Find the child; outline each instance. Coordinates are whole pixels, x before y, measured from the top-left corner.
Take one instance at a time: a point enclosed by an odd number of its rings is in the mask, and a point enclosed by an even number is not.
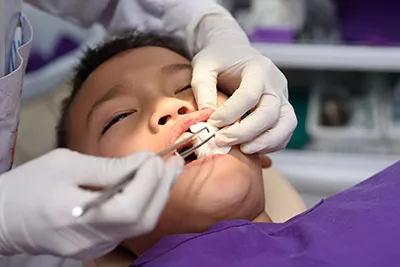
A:
[[[133,266],[355,266],[376,266],[377,262],[386,266],[400,259],[400,237],[394,223],[399,223],[399,208],[392,204],[400,201],[399,193],[394,193],[400,184],[389,173],[399,171],[400,165],[386,171],[387,179],[379,176],[321,203],[311,210],[282,224],[274,224],[264,209],[265,202],[260,161],[259,156],[242,154],[238,147],[232,147],[227,155],[213,155],[201,158],[191,157],[173,188],[168,202],[155,229],[147,235],[122,241],[122,245],[138,257]],[[63,114],[58,129],[58,145],[95,156],[122,157],[143,149],[158,152],[185,135],[193,124],[207,121],[213,110],[198,110],[190,87],[191,73],[190,59],[181,47],[182,42],[167,36],[135,33],[115,39],[87,53],[77,71],[71,96],[64,103]],[[217,98],[220,105],[228,98],[219,92]],[[391,213],[384,210],[392,203]]]

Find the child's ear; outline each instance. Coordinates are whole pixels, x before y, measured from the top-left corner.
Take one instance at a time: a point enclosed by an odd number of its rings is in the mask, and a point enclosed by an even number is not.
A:
[[[272,163],[271,159],[268,156],[264,155],[259,155],[262,167],[263,168],[267,168],[271,167]]]

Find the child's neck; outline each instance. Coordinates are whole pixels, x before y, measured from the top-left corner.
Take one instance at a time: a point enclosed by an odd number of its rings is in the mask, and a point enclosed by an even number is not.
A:
[[[263,211],[264,212],[262,212],[256,217],[251,221],[253,222],[272,222],[271,218],[267,215],[267,213]]]
[[[159,236],[147,235],[142,237],[137,238],[134,240],[132,239],[124,242],[123,245],[130,250],[136,252],[136,255],[140,255],[144,253],[144,252],[155,244],[161,239]],[[272,221],[265,211],[263,211],[253,219],[252,222],[272,222]]]

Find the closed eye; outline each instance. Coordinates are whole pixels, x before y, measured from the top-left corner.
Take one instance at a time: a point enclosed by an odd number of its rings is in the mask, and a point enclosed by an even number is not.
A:
[[[192,88],[190,84],[185,87],[177,90],[175,93],[176,94],[188,89]]]
[[[103,129],[101,133],[102,135],[104,134],[115,124],[121,121],[127,117],[134,113],[134,111],[129,111],[131,112],[127,112],[119,114],[113,117],[106,125]]]

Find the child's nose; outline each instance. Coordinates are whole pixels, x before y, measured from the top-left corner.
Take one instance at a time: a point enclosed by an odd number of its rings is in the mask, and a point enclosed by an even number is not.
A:
[[[151,117],[150,122],[150,126],[154,131],[158,131],[161,127],[168,124],[172,122],[173,123],[177,121],[180,117],[194,111],[194,108],[190,106],[188,102],[175,98],[166,98],[158,102],[155,111]]]

